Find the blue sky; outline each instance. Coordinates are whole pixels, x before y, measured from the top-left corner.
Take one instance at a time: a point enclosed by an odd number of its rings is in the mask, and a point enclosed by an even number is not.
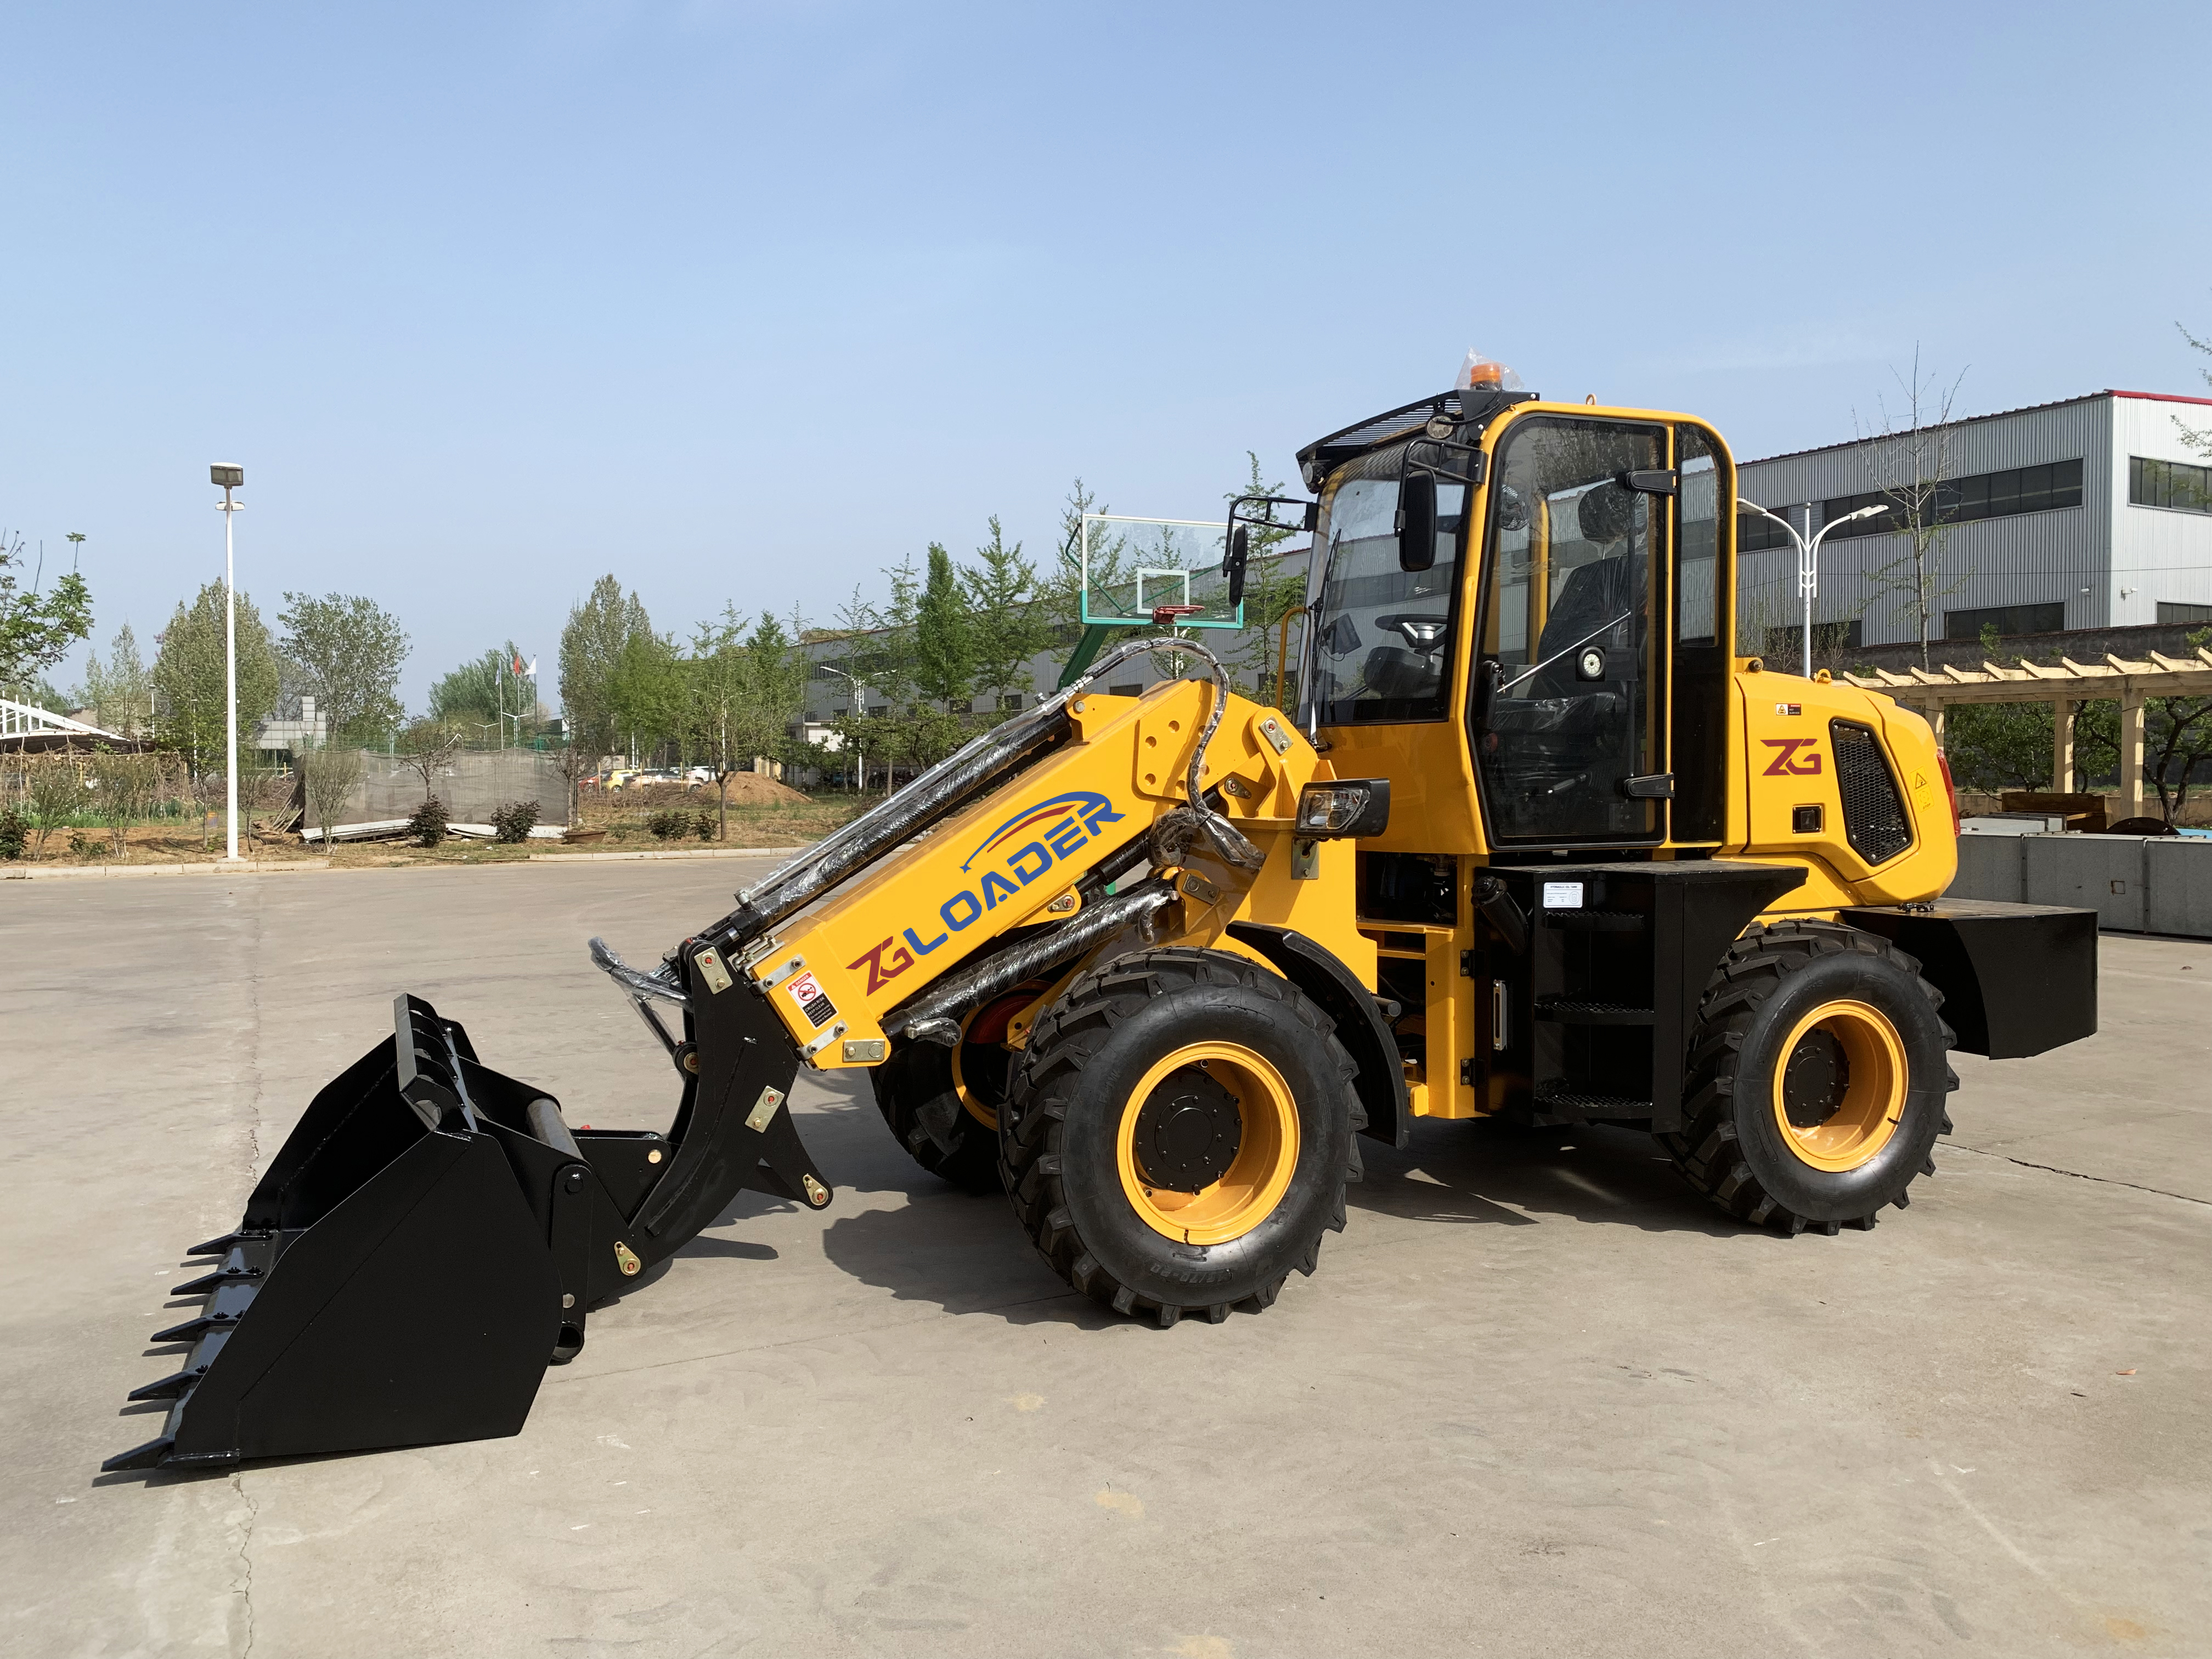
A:
[[[209,461],[246,465],[240,584],[272,614],[283,588],[368,592],[402,616],[416,642],[402,690],[416,707],[436,674],[510,635],[550,665],[567,608],[605,570],[638,589],[659,628],[681,631],[729,603],[826,618],[856,584],[933,539],[970,549],[992,515],[1048,557],[1068,480],[1079,472],[1121,512],[1204,517],[1243,477],[1247,448],[1286,480],[1299,443],[1445,384],[1470,343],[1505,359],[1540,392],[1702,412],[1747,457],[1845,437],[1916,347],[1979,411],[2114,387],[2203,392],[2174,320],[2212,332],[2212,217],[2203,210],[2212,9],[2200,5],[1809,7],[655,4],[13,7],[0,71],[1,219],[0,523],[57,557],[80,530],[104,644],[125,619],[146,640],[222,557]]]

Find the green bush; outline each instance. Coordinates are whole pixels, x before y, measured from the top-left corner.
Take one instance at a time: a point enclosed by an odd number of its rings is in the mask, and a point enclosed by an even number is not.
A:
[[[407,826],[410,837],[417,846],[434,848],[447,837],[448,821],[447,809],[437,796],[428,796],[409,819]]]
[[[31,831],[30,823],[15,806],[0,811],[0,860],[19,860],[23,856]]]
[[[702,842],[710,842],[716,838],[717,819],[714,814],[702,810],[696,817],[695,830],[697,838]]]
[[[535,800],[517,800],[500,804],[490,815],[495,842],[514,844],[526,842],[539,817],[541,808]]]
[[[108,855],[112,849],[110,842],[98,836],[86,835],[83,830],[72,829],[69,842],[69,849],[71,855],[80,859],[97,858]]]
[[[682,838],[692,832],[691,814],[676,810],[663,810],[653,814],[647,821],[647,829],[655,838],[663,842]]]

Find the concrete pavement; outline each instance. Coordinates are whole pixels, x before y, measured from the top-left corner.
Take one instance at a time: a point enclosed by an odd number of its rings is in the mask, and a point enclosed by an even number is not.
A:
[[[910,1164],[851,1083],[801,1082],[799,1125],[840,1197],[821,1215],[755,1195],[592,1324],[585,1354],[549,1377],[515,1439],[252,1467],[225,1477],[96,1477],[98,1461],[155,1431],[122,1396],[167,1369],[142,1340],[168,1312],[181,1247],[234,1224],[247,1188],[313,1091],[373,1042],[403,986],[464,1021],[488,1063],[547,1086],[577,1121],[664,1124],[675,1100],[665,1063],[581,949],[594,932],[639,960],[718,913],[752,866],[731,861],[337,872],[284,878],[0,886],[10,1291],[0,1313],[7,1651],[28,1654],[2185,1654],[2212,1647],[2206,1246],[2212,1237],[2212,945],[2106,937],[2101,1035],[2033,1061],[1966,1060],[1938,1176],[1871,1234],[1782,1240],[1724,1224],[1638,1135],[1424,1125],[1408,1154],[1370,1153],[1348,1228],[1267,1314],[1159,1331],[1105,1317],[1038,1263],[999,1200],[957,1196]]]

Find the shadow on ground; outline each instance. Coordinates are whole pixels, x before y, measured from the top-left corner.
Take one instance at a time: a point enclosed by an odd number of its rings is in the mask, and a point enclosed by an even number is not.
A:
[[[1417,1124],[1410,1147],[1401,1152],[1362,1139],[1365,1178],[1346,1188],[1349,1208],[1406,1220],[1455,1224],[1540,1225],[1551,1219],[1722,1237],[1748,1231],[1721,1216],[1685,1184],[1649,1134],[1605,1128],[1528,1130],[1489,1121]],[[825,1255],[838,1268],[904,1301],[930,1303],[954,1314],[990,1314],[1018,1324],[1049,1321],[1088,1325],[1112,1322],[1114,1316],[1067,1288],[1036,1254],[999,1195],[970,1196],[925,1173],[908,1159],[872,1112],[834,1119],[810,1116],[805,1128],[854,1194],[902,1194],[904,1203],[861,1208],[837,1215],[822,1236]],[[732,1220],[772,1207],[778,1201],[748,1194],[735,1206]]]
[[[1684,1182],[1656,1142],[1646,1133],[1599,1127],[1529,1130],[1492,1119],[1463,1122],[1417,1121],[1409,1147],[1400,1152],[1363,1137],[1361,1146],[1367,1178],[1346,1189],[1351,1207],[1413,1220],[1528,1225],[1552,1217],[1588,1223],[1629,1225],[1645,1231],[1733,1235],[1747,1230],[1723,1216]]]

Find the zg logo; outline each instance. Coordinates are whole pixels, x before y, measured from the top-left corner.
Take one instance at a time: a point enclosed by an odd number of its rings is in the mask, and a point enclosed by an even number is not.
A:
[[[1765,744],[1777,751],[1761,775],[1767,776],[1802,776],[1819,775],[1822,771],[1821,758],[1814,738],[1763,738]]]

